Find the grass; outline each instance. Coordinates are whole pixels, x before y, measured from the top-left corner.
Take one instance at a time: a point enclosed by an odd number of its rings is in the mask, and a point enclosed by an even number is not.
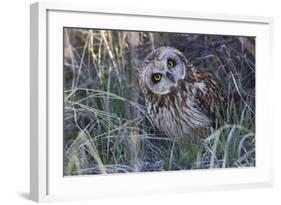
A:
[[[71,28],[64,28],[64,35],[64,175],[108,174],[117,173],[198,169],[238,167],[255,167],[255,39],[250,37],[244,37],[209,35],[189,34],[112,31]],[[178,143],[174,139],[168,138],[153,127],[147,115],[143,96],[138,85],[138,69],[144,58],[152,49],[162,46],[172,46],[180,49],[198,69],[210,71],[221,80],[228,100],[227,108],[218,120],[218,124],[206,134],[202,147],[184,142]]]

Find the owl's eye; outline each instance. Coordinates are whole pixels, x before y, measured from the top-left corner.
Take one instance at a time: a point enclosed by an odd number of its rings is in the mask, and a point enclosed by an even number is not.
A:
[[[157,73],[153,74],[152,78],[154,82],[159,82],[160,81],[162,77],[160,73]]]
[[[172,59],[168,59],[167,62],[167,67],[170,69],[174,67],[175,65],[175,61]]]

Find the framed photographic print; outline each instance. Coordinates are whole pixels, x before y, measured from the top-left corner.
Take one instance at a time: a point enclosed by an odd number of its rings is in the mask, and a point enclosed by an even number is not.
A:
[[[30,155],[31,167],[30,198],[36,201],[66,200],[75,199],[179,192],[272,186],[273,180],[272,146],[273,138],[270,134],[270,121],[262,120],[271,118],[267,109],[270,105],[267,98],[272,70],[272,19],[267,17],[239,16],[172,11],[164,11],[112,8],[97,8],[93,5],[84,5],[48,3],[31,4],[31,34],[30,38],[31,50],[31,151]]]

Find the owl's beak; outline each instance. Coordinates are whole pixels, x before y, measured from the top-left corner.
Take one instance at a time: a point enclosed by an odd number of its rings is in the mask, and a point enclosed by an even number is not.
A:
[[[173,82],[174,83],[175,83],[175,79],[173,75],[169,72],[166,72],[166,74],[167,78]]]

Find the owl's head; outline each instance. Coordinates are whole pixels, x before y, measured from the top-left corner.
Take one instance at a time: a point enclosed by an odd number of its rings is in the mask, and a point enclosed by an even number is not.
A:
[[[168,93],[179,84],[180,81],[184,79],[188,68],[188,61],[181,52],[174,48],[168,47],[161,47],[154,50],[145,58],[144,63],[144,68],[141,77],[142,82],[146,84],[146,85],[153,93],[158,94],[166,94]]]

